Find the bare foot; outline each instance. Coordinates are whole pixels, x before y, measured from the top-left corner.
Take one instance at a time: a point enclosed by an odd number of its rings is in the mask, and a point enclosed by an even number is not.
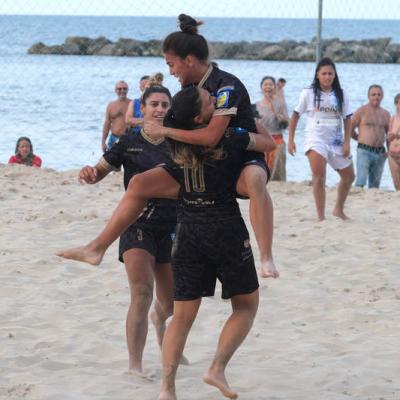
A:
[[[210,371],[212,370],[208,370],[204,375],[203,377],[203,381],[208,384],[213,386],[219,389],[224,396],[230,399],[236,399],[239,397],[237,393],[231,390],[223,372],[219,373],[214,373]]]
[[[163,389],[160,393],[158,400],[177,400],[177,398],[174,391],[164,390]]]
[[[332,213],[334,216],[343,220],[347,220],[350,219],[343,211],[335,208],[332,212]]]
[[[90,242],[88,245],[83,246],[70,249],[61,250],[56,253],[57,256],[72,260],[84,262],[93,265],[99,265],[103,258],[105,251],[94,247]]]
[[[129,374],[134,376],[145,380],[151,382],[153,382],[155,378],[155,373],[141,370],[132,368],[131,368],[126,372]]]
[[[272,257],[267,260],[261,262],[261,269],[260,276],[263,278],[267,278],[271,277],[273,278],[277,278],[279,277],[279,273],[276,267],[272,258]]]

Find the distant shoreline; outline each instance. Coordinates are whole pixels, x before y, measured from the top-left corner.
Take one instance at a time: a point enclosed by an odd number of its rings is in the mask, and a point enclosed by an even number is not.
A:
[[[135,57],[162,57],[161,40],[142,41],[133,39],[122,38],[114,42],[104,37],[99,37],[94,39],[87,37],[74,36],[66,38],[63,44],[48,46],[41,42],[36,43],[27,50],[28,54],[41,55],[85,55]],[[245,41],[235,42],[209,42],[211,59],[265,60],[274,61],[315,61],[316,43],[314,38],[311,42],[301,41],[285,40],[278,42],[265,42],[259,41],[249,42]],[[387,64],[400,63],[400,44],[391,42],[391,38],[384,38],[344,41],[337,38],[322,40],[322,55],[330,58],[335,62],[364,63],[376,63]]]

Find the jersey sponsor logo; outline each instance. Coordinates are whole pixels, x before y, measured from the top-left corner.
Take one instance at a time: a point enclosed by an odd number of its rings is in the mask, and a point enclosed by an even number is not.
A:
[[[141,152],[144,150],[141,148],[137,148],[133,147],[131,148],[127,148],[127,150],[125,151],[130,152]]]
[[[217,97],[216,104],[216,108],[223,108],[227,107],[229,102],[229,98],[230,92],[228,91],[221,91],[223,92],[219,92]]]

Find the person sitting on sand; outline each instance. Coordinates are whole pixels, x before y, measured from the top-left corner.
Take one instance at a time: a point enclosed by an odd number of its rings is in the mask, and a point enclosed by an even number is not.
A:
[[[395,189],[398,191],[400,190],[400,93],[395,96],[394,101],[396,108],[396,113],[391,117],[389,126],[388,137],[387,136],[389,155],[389,164],[392,177]]]
[[[232,311],[222,330],[213,362],[204,376],[204,382],[217,387],[226,397],[234,399],[238,396],[230,387],[225,378],[225,370],[229,361],[250,330],[258,307],[258,281],[248,234],[236,198],[236,177],[241,168],[242,152],[247,151],[268,151],[274,144],[271,138],[251,133],[234,134],[229,129],[215,149],[190,145],[170,140],[172,154],[175,163],[169,163],[135,176],[130,182],[130,190],[126,193],[101,234],[86,246],[58,252],[59,256],[95,264],[100,263],[106,250],[129,221],[135,220],[140,214],[148,198],[155,197],[178,198],[178,225],[172,260],[174,283],[174,309],[173,316],[164,336],[163,347],[163,377],[159,400],[176,400],[175,379],[179,361],[183,351],[188,334],[197,314],[203,296],[213,296],[217,277],[222,282],[222,298],[231,299]],[[171,108],[164,119],[164,125],[173,128],[192,130],[208,124],[215,110],[213,99],[206,90],[195,87],[187,87],[173,96]],[[280,276],[277,270],[273,278]]]
[[[154,280],[156,288],[156,299],[150,317],[156,329],[158,343],[161,348],[167,318],[172,315],[173,305],[173,287],[172,270],[170,262],[172,245],[176,226],[176,202],[172,200],[158,199],[152,199],[140,218],[123,232],[120,238],[119,251],[119,260],[125,264],[131,295],[131,300],[126,321],[126,333],[129,356],[129,371],[137,376],[147,377],[142,368],[142,357],[148,331],[148,316],[153,297]],[[170,157],[165,140],[154,141],[142,131],[138,134],[127,133],[121,136],[118,142],[105,152],[100,160],[94,167],[86,166],[79,172],[79,180],[85,183],[94,184],[100,181],[112,171],[119,170],[123,165],[124,175],[124,185],[126,189],[130,180],[135,174],[148,170],[161,163],[169,161]],[[169,90],[162,86],[162,75],[150,80],[148,88],[144,92],[141,98],[141,110],[144,120],[151,120],[161,124],[170,105],[171,97]],[[182,362],[187,362],[183,357]]]
[[[41,158],[33,153],[33,147],[31,141],[28,137],[20,137],[16,143],[15,151],[15,155],[11,156],[8,162],[10,164],[21,164],[29,166],[41,167],[42,162]]]

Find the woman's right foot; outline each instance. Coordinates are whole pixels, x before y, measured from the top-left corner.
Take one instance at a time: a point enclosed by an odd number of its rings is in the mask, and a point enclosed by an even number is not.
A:
[[[236,399],[239,397],[237,393],[232,390],[231,390],[223,372],[218,373],[214,372],[210,370],[209,370],[204,374],[203,379],[203,381],[208,384],[213,386],[220,390],[221,393],[226,397],[230,399]]]
[[[105,250],[101,250],[95,247],[90,243],[84,246],[68,249],[62,250],[57,252],[56,255],[63,258],[84,262],[93,265],[99,265],[101,262],[105,253]]]

